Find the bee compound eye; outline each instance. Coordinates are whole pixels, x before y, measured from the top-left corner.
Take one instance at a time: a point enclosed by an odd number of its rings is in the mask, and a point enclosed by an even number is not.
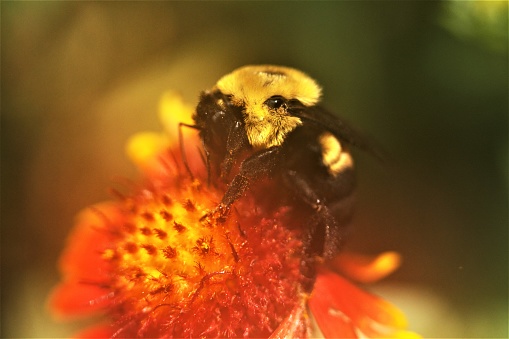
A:
[[[224,101],[225,101],[227,105],[232,105],[232,101],[233,95],[229,94],[225,94],[227,95],[224,95]]]
[[[271,97],[265,101],[265,103],[268,107],[273,109],[277,109],[285,105],[286,104],[286,100],[281,96],[273,96]]]

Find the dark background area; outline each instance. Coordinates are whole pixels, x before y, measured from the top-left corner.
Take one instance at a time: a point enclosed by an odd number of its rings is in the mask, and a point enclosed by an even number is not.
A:
[[[147,2],[1,2],[1,111],[1,207],[1,277],[2,337],[66,337],[83,324],[59,324],[51,320],[45,309],[46,296],[59,279],[55,264],[77,212],[88,205],[110,198],[107,191],[116,177],[136,178],[137,173],[124,154],[125,140],[136,132],[162,129],[157,117],[159,99],[166,90],[179,90],[190,103],[196,103],[198,93],[235,68],[247,64],[271,63],[297,67],[315,78],[324,88],[324,103],[388,151],[390,160],[383,164],[365,154],[358,153],[359,203],[356,221],[348,247],[368,255],[394,249],[404,256],[402,268],[374,289],[406,311],[413,329],[428,337],[508,337],[508,75],[507,1],[455,2]]]

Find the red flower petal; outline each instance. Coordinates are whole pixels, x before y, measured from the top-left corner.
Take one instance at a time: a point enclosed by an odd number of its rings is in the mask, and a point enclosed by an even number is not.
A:
[[[325,337],[357,337],[357,330],[366,335],[375,336],[384,336],[390,331],[406,327],[406,320],[403,314],[396,307],[385,301],[358,288],[343,278],[330,271],[323,271],[318,275],[313,293],[309,301],[309,305],[317,323]]]
[[[58,285],[54,290],[49,299],[49,305],[50,309],[55,316],[64,319],[82,316],[86,316],[91,315],[100,311],[105,307],[109,305],[110,300],[112,296],[110,291],[97,285],[86,284],[78,282],[68,282]]]
[[[64,276],[64,282],[55,288],[50,297],[48,303],[51,312],[57,317],[64,319],[79,316],[86,316],[97,312],[106,306],[109,301],[109,291],[100,285],[109,281],[108,263],[102,258],[103,252],[111,242],[112,234],[105,231],[107,223],[118,223],[121,217],[119,207],[114,203],[103,203],[82,211],[77,218],[77,222],[68,239],[66,247],[59,263],[59,267]]]
[[[105,260],[102,257],[103,252],[107,247],[111,240],[111,234],[105,231],[107,223],[114,223],[119,224],[120,215],[118,207],[113,203],[103,203],[87,209],[81,212],[78,218],[77,222],[68,239],[66,248],[59,262],[59,267],[66,280],[79,280],[93,277],[94,282],[101,282],[107,279],[107,273],[108,267]]]
[[[331,309],[332,302],[331,297],[325,286],[321,286],[325,283],[320,278],[320,287],[317,289],[318,279],[317,280],[314,291],[308,303],[310,309],[317,324],[325,338],[357,338],[355,331],[355,327],[351,319],[340,311],[340,309]],[[339,290],[343,287],[339,284],[333,287]],[[340,283],[342,284],[347,281],[341,281]]]

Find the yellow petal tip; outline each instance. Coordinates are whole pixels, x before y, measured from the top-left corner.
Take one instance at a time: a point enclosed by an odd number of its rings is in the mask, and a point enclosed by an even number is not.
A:
[[[143,171],[153,163],[157,159],[157,155],[161,153],[168,145],[167,139],[161,134],[149,132],[139,133],[131,137],[126,144],[126,153],[136,166]]]
[[[186,104],[182,96],[178,93],[174,91],[167,91],[162,96],[159,103],[159,116],[163,125],[170,135],[176,135],[179,122],[180,123],[193,124],[192,115],[194,111],[194,107],[188,104]]]

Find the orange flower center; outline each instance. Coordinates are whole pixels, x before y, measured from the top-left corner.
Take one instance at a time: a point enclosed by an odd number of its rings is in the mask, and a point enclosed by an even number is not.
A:
[[[170,183],[154,185],[150,189],[146,188],[125,201],[126,224],[120,225],[117,239],[108,250],[104,251],[103,258],[112,264],[112,283],[115,294],[112,314],[117,321],[119,336],[173,337],[206,336],[213,337],[268,336],[284,319],[298,302],[300,285],[302,277],[299,271],[301,244],[297,236],[284,225],[286,212],[284,207],[269,215],[258,210],[249,197],[238,202],[226,220],[219,222],[212,218],[202,218],[220,202],[220,193],[199,183],[184,179]]]

